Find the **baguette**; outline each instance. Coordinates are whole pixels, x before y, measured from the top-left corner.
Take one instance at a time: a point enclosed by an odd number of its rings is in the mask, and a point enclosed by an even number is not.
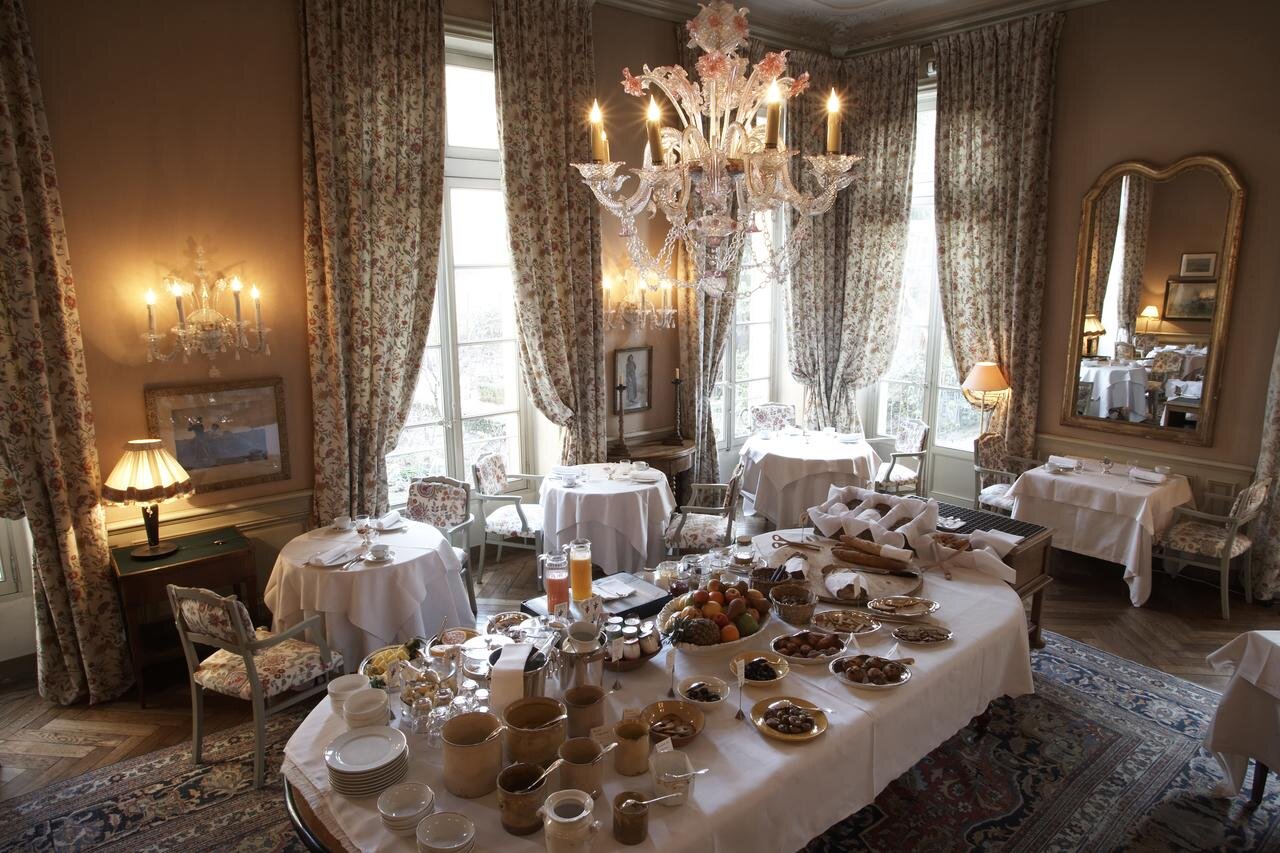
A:
[[[878,556],[881,554],[882,546],[878,543],[861,538],[842,535],[839,538],[842,545],[848,548],[861,551],[867,554]]]
[[[858,550],[839,548],[832,548],[833,557],[844,562],[880,569],[899,570],[908,569],[909,563]]]

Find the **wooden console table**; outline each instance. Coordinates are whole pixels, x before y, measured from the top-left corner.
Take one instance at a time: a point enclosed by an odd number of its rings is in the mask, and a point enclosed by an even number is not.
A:
[[[178,545],[178,551],[168,556],[153,560],[139,560],[131,556],[134,545],[112,548],[111,559],[124,615],[139,703],[145,708],[144,667],[149,655],[142,638],[143,612],[148,605],[162,605],[166,613],[171,609],[165,587],[169,584],[205,588],[234,587],[254,618],[258,615],[257,573],[249,541],[233,526],[166,540]],[[172,641],[163,651],[180,650],[175,630]]]
[[[626,457],[632,461],[645,461],[653,468],[665,474],[674,493],[678,504],[683,505],[687,503],[691,484],[694,453],[694,442],[687,438],[681,445],[665,444],[658,442],[630,446]],[[616,462],[625,457],[611,454],[606,459],[610,462]]]

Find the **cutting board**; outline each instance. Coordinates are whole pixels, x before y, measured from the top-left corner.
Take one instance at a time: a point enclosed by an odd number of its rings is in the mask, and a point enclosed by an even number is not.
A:
[[[806,580],[821,601],[834,604],[849,605],[856,604],[853,600],[836,598],[828,591],[824,582],[824,570],[830,567],[845,568],[856,571],[870,598],[894,595],[909,595],[918,592],[923,586],[923,577],[907,578],[857,571],[857,566],[835,558],[830,551],[834,547],[840,547],[838,543],[817,540],[812,542],[819,550],[802,549],[787,545],[765,547],[763,557],[770,568],[777,568],[794,556],[806,556]],[[757,551],[762,548],[757,543]]]

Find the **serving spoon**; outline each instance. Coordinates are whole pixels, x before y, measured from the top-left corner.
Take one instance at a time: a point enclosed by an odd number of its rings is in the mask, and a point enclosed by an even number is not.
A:
[[[629,798],[622,803],[621,808],[626,809],[649,804],[675,797],[683,796],[683,792],[678,792],[644,800],[637,800]]]

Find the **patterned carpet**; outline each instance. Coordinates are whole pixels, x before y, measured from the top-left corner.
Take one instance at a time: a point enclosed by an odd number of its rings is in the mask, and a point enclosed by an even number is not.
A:
[[[994,849],[1013,851],[1082,850],[1188,851],[1221,850],[1280,850],[1280,794],[1274,781],[1265,802],[1253,813],[1243,808],[1244,798],[1216,799],[1210,795],[1219,778],[1215,763],[1199,746],[1218,697],[1212,692],[1054,634],[1046,634],[1048,645],[1034,656],[1036,695],[992,703],[984,732],[968,726],[887,788],[876,801],[809,843],[805,852]],[[271,720],[272,763],[266,787],[252,790],[252,726],[242,726],[207,737],[206,756],[213,762],[200,769],[191,764],[187,745],[158,751],[0,805],[0,851],[131,850],[301,851],[286,820],[277,773],[281,748],[303,712]]]

